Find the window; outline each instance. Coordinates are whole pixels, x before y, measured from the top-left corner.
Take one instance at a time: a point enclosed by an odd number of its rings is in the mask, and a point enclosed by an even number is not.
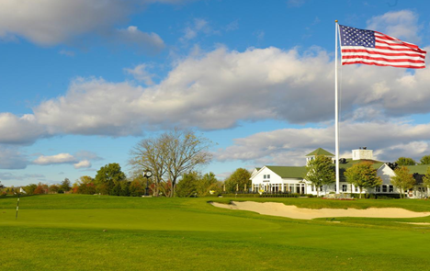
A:
[[[355,192],[358,192],[358,186],[355,186]]]
[[[387,185],[383,185],[382,188],[382,192],[387,192]]]
[[[267,174],[266,176],[266,174],[262,177],[265,179],[270,179],[270,174]]]
[[[381,187],[379,186],[378,185],[375,189],[376,192],[381,192]]]
[[[389,192],[393,192],[394,191],[393,186],[394,185],[389,185]]]
[[[343,184],[342,187],[342,192],[347,192],[347,185]]]

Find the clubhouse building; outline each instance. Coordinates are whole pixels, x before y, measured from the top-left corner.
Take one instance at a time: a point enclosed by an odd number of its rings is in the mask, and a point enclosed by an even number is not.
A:
[[[292,193],[317,195],[317,189],[320,189],[319,195],[325,195],[335,192],[335,183],[317,188],[310,182],[305,180],[306,166],[264,166],[260,168],[255,168],[251,176],[252,186],[251,188],[253,192],[275,193]],[[381,186],[368,189],[364,188],[362,193],[380,194],[382,195],[403,193],[402,191],[391,184],[391,177],[395,175],[394,169],[396,165],[375,160],[373,156],[373,151],[365,147],[352,150],[352,158],[340,158],[340,193],[359,193],[359,188],[347,182],[344,174],[345,170],[358,163],[363,162],[371,162],[377,171],[377,175],[381,178],[383,182]],[[427,196],[427,187],[423,186],[422,177],[425,175],[428,165],[417,165],[413,166],[407,166],[417,182],[413,189],[404,192],[407,197],[412,198],[421,198]],[[334,160],[334,155],[323,149],[319,148],[305,156],[306,164],[317,156],[321,155],[329,157]]]

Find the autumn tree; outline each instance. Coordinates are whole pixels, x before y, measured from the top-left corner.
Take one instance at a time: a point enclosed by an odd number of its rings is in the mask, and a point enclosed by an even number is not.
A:
[[[398,167],[400,168],[395,169],[395,176],[391,176],[391,183],[395,186],[401,189],[401,196],[404,197],[404,191],[406,191],[413,188],[416,183],[416,180],[414,179],[412,174],[410,173],[408,168],[404,166]]]
[[[405,166],[412,165],[416,165],[416,161],[411,158],[403,157],[401,157],[397,159],[396,162],[399,166]]]
[[[71,190],[71,184],[69,179],[67,178],[65,178],[60,184],[60,188],[62,191],[67,192]]]
[[[334,165],[331,158],[321,155],[317,155],[313,160],[309,161],[306,167],[306,173],[304,179],[312,183],[316,188],[317,192],[317,196],[319,196],[320,187],[330,184],[335,182],[335,176]]]
[[[49,186],[49,191],[52,193],[57,193],[59,189],[59,186],[55,184],[53,184]]]
[[[423,178],[423,184],[426,186],[427,190],[427,194],[428,196],[428,192],[430,188],[430,167],[428,167],[426,173]]]
[[[89,176],[82,176],[79,178],[78,185],[78,190],[77,188],[78,193],[83,194],[94,194],[96,193],[96,189],[93,178]]]
[[[427,156],[423,156],[420,160],[420,163],[423,165],[430,165],[430,155],[425,155]]]
[[[248,189],[251,186],[252,182],[250,179],[251,175],[249,171],[243,168],[237,168],[225,181],[225,188],[227,192],[244,191],[245,189],[245,185]]]
[[[359,188],[360,195],[359,196],[361,199],[363,188],[371,188],[382,185],[382,179],[377,176],[377,169],[373,168],[373,164],[370,162],[363,162],[354,165],[346,170],[345,175],[347,182]]]

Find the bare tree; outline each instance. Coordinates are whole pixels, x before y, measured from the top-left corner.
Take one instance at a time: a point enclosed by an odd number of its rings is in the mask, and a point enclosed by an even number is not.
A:
[[[129,160],[129,164],[133,167],[135,175],[139,175],[143,173],[141,172],[146,169],[150,169],[154,176],[152,177],[154,185],[153,195],[158,197],[160,189],[160,185],[167,170],[166,163],[167,152],[166,149],[166,144],[164,141],[163,136],[159,138],[152,138],[144,139],[137,144],[131,151],[132,158]]]
[[[171,131],[166,132],[155,138],[150,138],[142,140],[132,149],[131,154],[132,158],[129,160],[129,164],[134,168],[135,172],[140,172],[146,168],[150,169],[154,175],[154,181],[156,188],[154,195],[158,195],[160,185],[162,181],[171,182],[171,191],[168,196],[174,197],[175,186],[179,178],[185,173],[191,172],[196,166],[208,163],[212,157],[208,150],[212,143],[207,139],[197,135],[192,131],[175,129]]]
[[[172,184],[172,191],[170,197],[174,196],[175,190],[175,186],[180,176],[185,173],[191,172],[196,166],[208,163],[211,159],[212,155],[208,150],[212,143],[207,138],[196,136],[194,132],[176,129],[163,135],[163,137],[166,143],[166,147],[168,155],[168,160],[166,165],[169,178]]]

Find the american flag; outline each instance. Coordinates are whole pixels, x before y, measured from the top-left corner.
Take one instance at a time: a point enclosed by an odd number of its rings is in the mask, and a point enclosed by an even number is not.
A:
[[[418,46],[411,43],[405,42],[376,31],[360,29],[341,25],[339,25],[341,45],[342,65],[355,64],[362,64],[384,66],[389,66],[407,68],[412,68],[416,69],[421,68],[425,68],[425,59],[426,51],[422,50]]]

